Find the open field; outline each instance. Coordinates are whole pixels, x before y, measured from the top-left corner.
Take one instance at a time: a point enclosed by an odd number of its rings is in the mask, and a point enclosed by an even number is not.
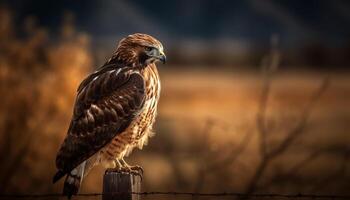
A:
[[[64,180],[52,185],[52,178],[56,171],[55,162],[56,154],[66,134],[71,118],[78,85],[89,73],[109,59],[118,41],[123,37],[135,31],[142,32],[156,31],[154,35],[161,40],[169,62],[165,65],[159,64],[162,87],[157,120],[154,129],[156,134],[142,151],[137,149],[126,159],[130,165],[138,164],[144,168],[143,191],[166,191],[216,193],[220,192],[302,194],[350,195],[350,80],[349,59],[350,45],[346,23],[350,7],[337,1],[330,3],[311,1],[307,3],[282,3],[275,1],[242,1],[244,7],[230,7],[228,3],[209,1],[185,3],[176,1],[180,6],[169,6],[169,2],[141,3],[147,5],[143,9],[125,1],[105,1],[100,5],[88,1],[83,7],[75,1],[52,4],[15,1],[14,9],[0,4],[0,194],[46,194],[61,193]],[[104,168],[97,166],[83,181],[80,193],[101,193]],[[141,198],[154,200],[161,199],[219,199],[215,197],[149,196]],[[272,75],[263,77],[260,67]],[[97,196],[85,197],[75,199],[101,199]],[[219,7],[225,7],[228,12],[217,12]],[[241,9],[252,3],[248,10]],[[258,12],[248,12],[251,7]]]
[[[348,73],[330,74],[328,86],[314,102],[308,119],[290,143],[263,167],[263,172],[256,177],[257,169],[261,169],[261,139],[256,119],[262,92],[263,78],[260,73],[244,71],[204,70],[176,70],[162,67],[160,71],[162,80],[162,94],[159,106],[159,114],[155,129],[157,134],[143,150],[135,150],[127,160],[132,164],[138,164],[144,167],[145,172],[143,185],[145,191],[193,191],[218,192],[222,191],[257,192],[348,194],[350,178],[349,171],[349,145],[350,139],[348,131],[350,127],[350,82]],[[82,63],[76,62],[73,68],[64,68],[69,65],[62,64],[45,73],[42,79],[33,79],[30,85],[26,84],[30,80],[10,76],[4,76],[1,94],[9,94],[1,109],[1,130],[2,143],[1,158],[3,162],[0,181],[7,186],[2,188],[5,192],[32,193],[61,192],[62,181],[55,185],[51,185],[51,178],[55,170],[54,160],[56,152],[68,128],[76,87],[88,70],[79,67]],[[294,127],[298,126],[302,111],[321,84],[326,74],[310,72],[279,72],[272,77],[266,110],[265,124],[268,130],[265,136],[267,151],[272,151],[278,147]],[[81,192],[101,192],[103,168],[97,166],[84,181]],[[16,80],[17,86],[11,85],[11,80]],[[57,55],[62,51],[56,50]],[[72,57],[79,58],[80,54]]]
[[[259,164],[259,142],[256,118],[263,79],[260,74],[249,72],[231,72],[195,71],[188,70],[183,72],[167,71],[161,71],[162,79],[162,94],[158,121],[156,127],[157,134],[143,151],[135,150],[130,159],[130,163],[137,163],[143,166],[145,170],[145,177],[144,182],[145,190],[182,191],[203,191],[207,192],[230,191],[245,191],[247,186],[252,182],[252,177]],[[348,162],[350,137],[348,133],[350,118],[350,86],[347,74],[330,75],[330,84],[315,104],[304,129],[288,147],[270,162],[257,182],[256,191],[294,193],[298,192],[311,193],[348,193],[349,181]],[[270,96],[268,100],[267,115],[267,124],[271,130],[267,135],[268,149],[272,149],[280,143],[286,137],[286,133],[296,125],[301,117],[301,113],[312,95],[322,82],[325,74],[286,72],[275,75],[272,81]],[[101,178],[102,169],[95,170],[83,187],[83,192],[100,191]],[[208,171],[202,172],[206,167]]]
[[[348,194],[349,182],[349,169],[350,87],[349,72],[331,74],[329,78],[330,82],[324,89],[319,90],[326,73],[307,71],[302,72],[280,71],[272,77],[269,89],[263,93],[263,77],[260,72],[245,70],[243,66],[231,71],[221,67],[160,66],[162,86],[162,94],[159,106],[159,114],[155,129],[157,134],[143,151],[135,150],[128,160],[132,164],[139,164],[145,168],[144,190],[215,192],[225,191],[250,192],[262,192]],[[62,36],[54,43],[50,43],[48,32],[42,28],[31,28],[27,38],[14,37],[9,18],[3,17],[4,29],[0,33],[4,39],[0,41],[0,47],[5,50],[0,54],[0,93],[2,97],[0,107],[0,193],[45,193],[60,192],[62,188],[62,181],[55,185],[50,182],[55,171],[55,156],[68,128],[77,87],[83,78],[91,71],[94,64],[94,52],[89,48],[90,41],[87,35],[75,32],[73,27],[68,24],[62,27]],[[82,192],[101,192],[103,168],[95,168],[83,183]],[[266,114],[257,118],[257,113],[265,109],[261,95],[267,95]],[[315,101],[308,104],[313,96]]]

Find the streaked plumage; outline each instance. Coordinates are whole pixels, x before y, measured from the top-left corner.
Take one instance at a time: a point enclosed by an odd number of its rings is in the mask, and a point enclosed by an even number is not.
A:
[[[101,163],[105,166],[111,168],[120,168],[133,171],[133,167],[126,164],[123,158],[129,154],[135,146],[141,148],[152,134],[152,126],[155,120],[157,109],[157,104],[160,92],[160,82],[158,72],[155,63],[158,60],[165,61],[165,57],[162,44],[157,40],[150,36],[145,34],[132,34],[120,41],[116,51],[110,60],[96,71],[90,75],[80,84],[73,112],[73,116],[68,131],[67,135],[57,155],[56,164],[58,171],[54,178],[54,182],[67,174],[64,189],[64,194],[70,196],[77,193],[82,179],[95,164]]]

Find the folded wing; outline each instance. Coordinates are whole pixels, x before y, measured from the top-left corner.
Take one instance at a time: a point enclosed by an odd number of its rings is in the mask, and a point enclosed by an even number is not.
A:
[[[118,134],[124,131],[129,125],[142,108],[145,97],[144,79],[138,72],[134,72],[129,69],[117,68],[114,66],[107,66],[94,73],[85,79],[79,87],[74,109],[73,115],[67,135],[58,153],[56,160],[56,165],[59,170],[57,180],[94,154],[107,144]]]

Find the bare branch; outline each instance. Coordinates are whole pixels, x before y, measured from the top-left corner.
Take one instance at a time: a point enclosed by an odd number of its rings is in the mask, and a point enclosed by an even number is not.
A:
[[[280,144],[280,145],[268,154],[268,157],[272,158],[282,153],[288,148],[291,143],[295,141],[295,140],[304,130],[308,119],[312,109],[316,103],[316,102],[324,92],[327,88],[329,85],[329,80],[330,79],[326,78],[319,87],[314,93],[312,96],[310,100],[302,112],[302,114],[299,122],[295,127],[295,128],[289,131],[288,130],[287,136]]]
[[[270,152],[267,148],[267,140],[269,129],[266,124],[266,113],[268,102],[269,93],[271,92],[271,78],[273,73],[278,69],[280,58],[280,54],[277,47],[278,38],[276,36],[271,38],[271,48],[270,55],[264,58],[262,64],[263,71],[264,77],[264,81],[262,91],[259,102],[259,107],[256,119],[258,134],[260,154],[261,159],[253,175],[247,185],[245,193],[249,195],[255,192],[259,181],[264,174],[269,165],[274,158],[280,155],[285,152],[296,139],[304,132],[307,120],[308,120],[310,113],[316,102],[324,92],[327,88],[329,84],[329,79],[327,78],[323,81],[319,88],[314,92],[310,100],[305,107],[301,114],[300,120],[296,126],[292,129],[286,131],[287,135],[275,149]],[[242,199],[246,199],[249,197],[245,197]]]

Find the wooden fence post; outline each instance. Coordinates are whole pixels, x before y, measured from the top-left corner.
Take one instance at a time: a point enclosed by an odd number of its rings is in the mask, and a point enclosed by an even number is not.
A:
[[[103,182],[103,189],[102,200],[141,200],[140,195],[136,194],[131,194],[133,193],[137,193],[141,192],[141,177],[138,175],[132,174],[127,172],[117,171],[109,171],[107,170],[104,175]]]

